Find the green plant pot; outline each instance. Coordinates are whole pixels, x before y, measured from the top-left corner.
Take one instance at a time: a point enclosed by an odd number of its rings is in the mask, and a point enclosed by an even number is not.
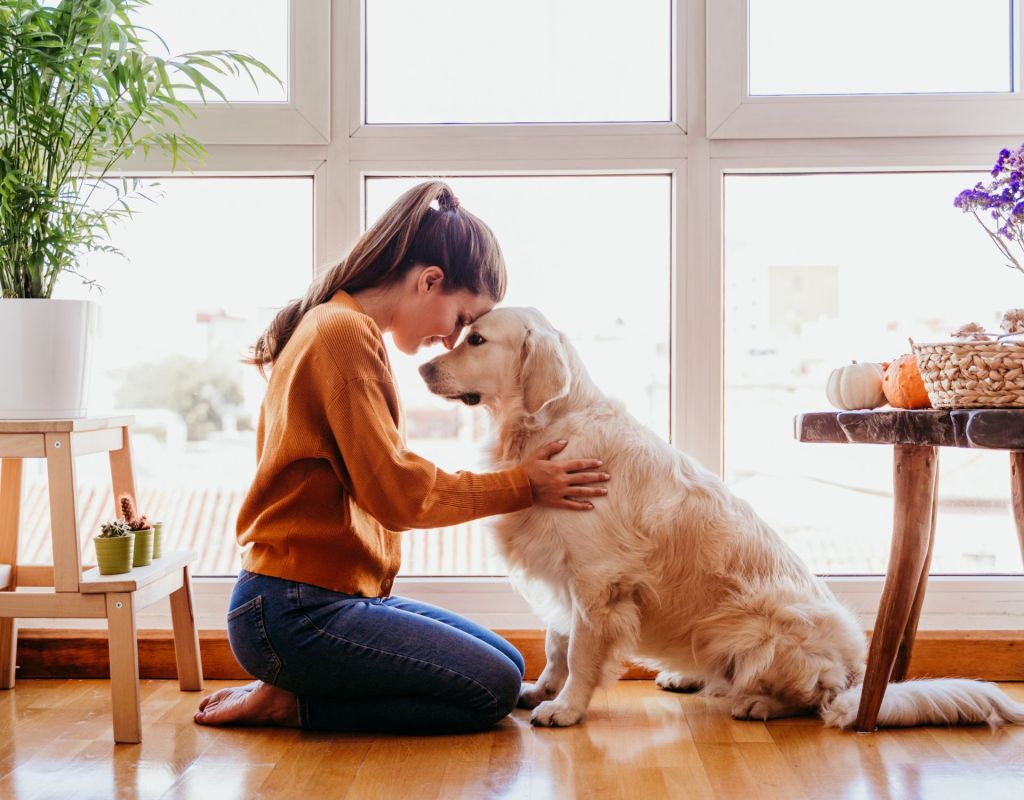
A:
[[[162,548],[163,526],[163,522],[154,522],[152,525],[154,533],[153,538],[153,550],[152,559],[159,559],[162,555]]]
[[[94,542],[100,575],[108,575],[126,573],[131,570],[133,561],[135,537],[131,535],[107,538],[94,537]]]
[[[153,557],[153,528],[149,528],[134,532],[135,545],[132,565],[135,567],[147,566],[151,564]]]

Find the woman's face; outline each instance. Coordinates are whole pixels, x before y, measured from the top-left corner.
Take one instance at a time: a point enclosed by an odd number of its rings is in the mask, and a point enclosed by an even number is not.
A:
[[[396,346],[402,352],[409,355],[415,354],[423,345],[430,346],[441,342],[448,350],[454,346],[463,328],[494,307],[495,303],[487,294],[479,295],[464,289],[444,292],[444,273],[438,266],[412,269],[406,283],[406,291],[392,318],[391,333]]]

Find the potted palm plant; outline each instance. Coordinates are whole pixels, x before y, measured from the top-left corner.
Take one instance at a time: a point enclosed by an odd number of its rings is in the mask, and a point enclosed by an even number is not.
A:
[[[115,251],[108,239],[110,222],[132,214],[131,200],[144,194],[145,184],[114,177],[112,170],[137,151],[146,156],[151,148],[170,155],[172,168],[205,155],[201,144],[183,130],[182,117],[195,114],[175,93],[185,88],[197,90],[204,103],[209,92],[227,100],[215,82],[217,75],[271,73],[265,65],[249,55],[228,50],[202,51],[164,57],[147,53],[144,31],[134,25],[132,14],[150,0],[6,0],[0,7],[0,376],[0,418],[42,418],[84,416],[92,330],[95,325],[96,303],[89,301],[51,299],[59,276],[65,273],[77,274],[85,284],[94,284],[78,271],[80,256],[91,251]]]

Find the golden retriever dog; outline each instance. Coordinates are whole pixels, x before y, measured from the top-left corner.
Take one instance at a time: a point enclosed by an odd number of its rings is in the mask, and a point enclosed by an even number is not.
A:
[[[617,678],[626,658],[658,670],[657,685],[673,691],[697,691],[730,699],[733,718],[761,720],[817,712],[829,726],[851,727],[856,719],[865,665],[867,640],[853,616],[769,526],[716,476],[651,432],[594,385],[572,345],[535,309],[501,308],[480,317],[455,348],[419,368],[432,393],[489,409],[497,431],[492,452],[495,469],[515,465],[528,451],[553,440],[568,439],[564,457],[599,457],[611,476],[608,495],[585,514],[537,506],[497,518],[494,528],[515,581],[546,623],[546,666],[535,685],[524,684],[519,705],[532,709],[533,724],[568,727],[582,720],[597,686]],[[953,679],[913,681],[890,685],[878,718],[880,726],[1024,721],[1024,709],[990,683]]]

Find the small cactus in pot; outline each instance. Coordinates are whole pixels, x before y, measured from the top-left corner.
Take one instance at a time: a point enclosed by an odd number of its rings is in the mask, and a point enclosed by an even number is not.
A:
[[[135,544],[133,560],[133,567],[148,566],[152,562],[153,554],[153,530],[146,516],[137,513],[132,498],[125,494],[119,501],[122,514],[125,523],[134,533]]]
[[[101,532],[94,538],[94,542],[99,570],[100,574],[106,575],[126,573],[130,571],[133,561],[135,538],[129,525],[120,520],[114,520],[101,525]]]
[[[121,520],[114,520],[101,524],[101,532],[97,538],[118,538],[132,535],[132,530],[127,523]]]

